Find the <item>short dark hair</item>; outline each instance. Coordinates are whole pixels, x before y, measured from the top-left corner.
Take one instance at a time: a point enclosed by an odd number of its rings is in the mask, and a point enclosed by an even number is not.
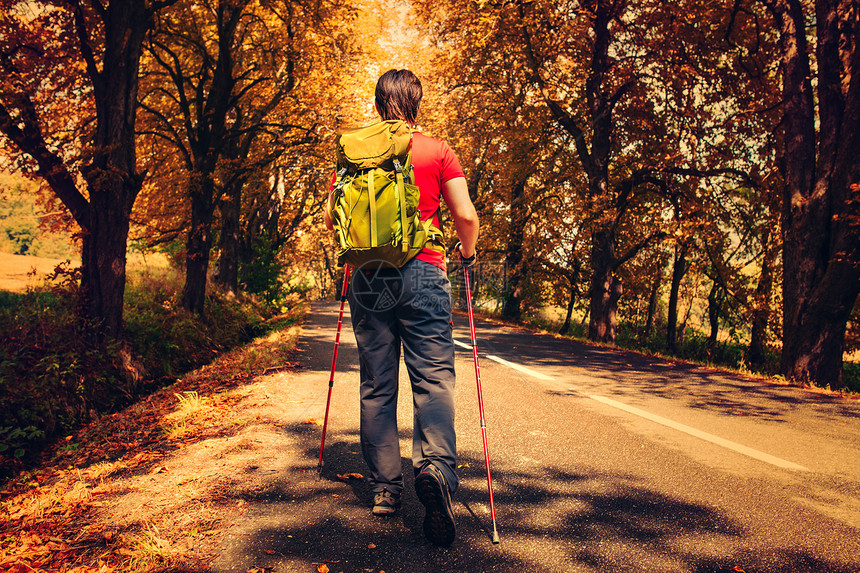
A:
[[[420,80],[410,71],[406,69],[400,70],[393,69],[384,73],[377,82],[375,93],[375,99],[378,112],[383,120],[404,120],[411,124],[415,123],[423,93]]]

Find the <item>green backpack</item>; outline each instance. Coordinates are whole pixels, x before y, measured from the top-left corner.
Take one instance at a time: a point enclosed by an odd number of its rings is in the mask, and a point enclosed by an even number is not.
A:
[[[423,250],[430,240],[435,243],[430,247],[444,252],[442,231],[428,221],[421,221],[418,207],[420,195],[414,180],[411,162],[411,147],[412,131],[405,122],[390,120],[363,128],[341,131],[337,141],[337,173],[333,189],[333,200],[329,207],[339,246],[338,263],[364,268],[401,267]]]

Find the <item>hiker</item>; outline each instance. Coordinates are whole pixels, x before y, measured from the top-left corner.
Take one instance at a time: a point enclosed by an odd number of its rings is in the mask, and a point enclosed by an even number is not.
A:
[[[456,536],[450,495],[457,490],[454,391],[455,380],[451,312],[451,288],[446,272],[444,239],[434,236],[421,251],[400,268],[372,268],[362,265],[353,272],[349,297],[350,312],[360,357],[360,437],[363,455],[369,469],[368,480],[374,495],[373,515],[389,515],[398,511],[404,486],[396,418],[401,343],[413,393],[414,419],[412,460],[417,495],[425,508],[424,533],[433,544],[449,546]],[[459,161],[447,143],[413,131],[411,135],[411,165],[420,196],[420,219],[433,223],[433,228],[441,228],[440,201],[443,197],[450,212],[459,242],[454,253],[467,265],[474,263],[479,224]],[[416,122],[423,93],[420,81],[410,70],[390,70],[380,77],[376,86],[374,108],[382,120],[404,120],[411,131]],[[324,215],[327,228],[335,230],[330,211],[335,200],[331,194]]]

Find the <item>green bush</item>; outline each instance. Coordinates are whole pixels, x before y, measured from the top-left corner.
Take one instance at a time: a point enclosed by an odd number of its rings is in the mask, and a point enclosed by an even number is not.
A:
[[[285,295],[285,286],[282,279],[286,265],[279,260],[279,251],[277,245],[264,236],[254,241],[253,250],[253,257],[247,262],[240,263],[239,272],[239,281],[247,292],[261,296],[270,305],[275,304],[278,299]]]
[[[4,431],[0,433],[0,456],[7,456],[11,450],[16,459],[38,447],[43,440],[69,430],[88,416],[90,411],[110,408],[115,398],[110,390],[116,383],[116,369],[109,367],[114,358],[115,348],[99,351],[87,345],[75,314],[76,292],[58,289],[19,294],[5,293],[0,297],[0,416],[4,421]]]
[[[860,394],[860,363],[852,362],[845,362],[843,365],[843,382],[847,390],[854,393]]]
[[[0,427],[0,455],[10,455],[18,461],[25,456],[28,450],[32,448],[31,444],[44,438],[45,434],[43,430],[39,430],[33,425],[23,428],[12,426]]]
[[[51,232],[41,228],[39,219],[37,215],[37,197],[19,186],[13,189],[10,196],[0,203],[0,251],[13,254],[56,258],[68,256],[70,252],[70,243],[67,235]]]
[[[141,274],[131,276],[126,290],[124,318],[126,335],[135,356],[140,357],[144,368],[150,377],[176,374],[208,362],[219,352],[239,345],[250,339],[263,322],[263,309],[248,297],[226,297],[216,292],[208,295],[203,318],[190,313],[181,307],[181,280],[176,271],[167,269],[159,274]]]

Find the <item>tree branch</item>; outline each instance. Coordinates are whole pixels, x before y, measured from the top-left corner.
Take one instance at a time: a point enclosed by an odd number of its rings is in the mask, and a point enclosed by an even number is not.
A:
[[[0,129],[20,150],[29,155],[35,160],[39,168],[38,174],[46,181],[71,212],[78,224],[85,230],[90,229],[90,206],[86,199],[77,188],[74,178],[58,155],[50,151],[42,135],[33,103],[26,95],[17,94],[16,106],[20,114],[17,119],[13,118],[3,103],[0,103]],[[20,122],[24,124],[23,129],[19,126]]]
[[[638,243],[634,245],[623,255],[614,260],[611,265],[613,272],[635,256],[644,248],[652,242],[656,240],[661,240],[668,235],[662,231],[658,231],[650,234]]]
[[[75,33],[78,39],[78,45],[87,68],[88,75],[92,81],[97,99],[104,91],[104,83],[101,72],[99,72],[98,67],[91,44],[82,7],[79,0],[66,0],[71,8],[74,16],[75,28]]]

